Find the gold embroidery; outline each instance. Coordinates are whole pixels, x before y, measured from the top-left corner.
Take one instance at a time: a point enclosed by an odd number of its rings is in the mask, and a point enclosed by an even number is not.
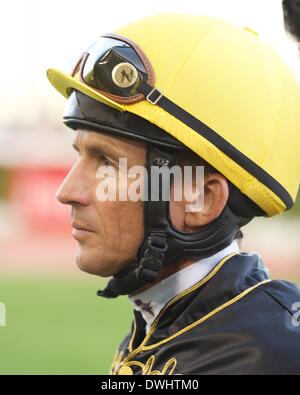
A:
[[[143,351],[152,349],[160,346],[168,342],[186,332],[201,324],[210,318],[224,309],[235,303],[247,295],[258,287],[271,281],[271,280],[268,279],[261,282],[247,289],[235,297],[212,311],[205,316],[191,324],[180,330],[171,336],[162,340],[161,341],[148,346],[144,345],[142,345],[140,351]]]
[[[134,375],[133,371],[131,367],[134,366],[140,368],[141,371],[136,374],[145,375],[172,375],[174,371],[178,361],[174,358],[168,360],[161,371],[157,370],[153,370],[153,366],[155,362],[155,356],[153,355],[147,360],[146,365],[138,361],[130,361],[128,362],[122,361],[123,351],[117,355],[115,359],[111,370],[111,374],[116,375]]]
[[[189,288],[185,290],[178,295],[171,299],[161,311],[156,318],[152,324],[148,333],[145,337],[141,345],[136,349],[132,351],[133,342],[135,337],[136,331],[136,322],[134,317],[133,322],[134,327],[133,332],[131,339],[129,343],[129,348],[130,354],[126,358],[127,360],[131,357],[135,356],[142,346],[146,344],[149,338],[150,338],[156,327],[160,318],[167,309],[177,301],[181,299],[186,295],[190,293],[208,282],[211,278],[215,276],[228,260],[238,254],[232,253],[222,259],[212,271],[208,275],[198,282]]]
[[[170,341],[184,333],[188,331],[201,324],[213,316],[229,306],[235,303],[247,295],[258,287],[271,281],[272,280],[265,280],[247,289],[240,294],[235,297],[212,311],[205,316],[186,327],[181,330],[177,332],[173,335],[157,343],[150,345],[145,345],[147,338],[147,336],[140,346],[133,351],[127,356],[125,357],[124,362],[127,363],[131,358],[135,357],[138,353],[156,348]]]
[[[132,351],[132,345],[135,333],[133,333],[130,343],[131,352],[122,360],[123,352],[117,355],[112,370],[112,374],[128,374],[132,375],[133,373],[131,366],[137,366],[141,369],[142,375],[161,375],[163,374],[172,375],[178,361],[173,357],[167,362],[161,372],[157,370],[152,370],[155,359],[153,355],[147,360],[146,364],[140,363],[142,362],[132,360],[135,356],[141,352],[155,348],[160,346],[201,324],[213,316],[241,299],[260,286],[271,281],[272,280],[265,280],[245,290],[235,297],[222,305],[216,308],[205,316],[177,332],[171,336],[157,343],[147,346],[146,344],[154,331],[162,314],[164,313],[167,308],[187,294],[198,288],[204,284],[216,274],[228,260],[236,254],[230,254],[222,260],[208,276],[171,300],[161,311],[152,324],[148,333],[140,345],[136,349]]]

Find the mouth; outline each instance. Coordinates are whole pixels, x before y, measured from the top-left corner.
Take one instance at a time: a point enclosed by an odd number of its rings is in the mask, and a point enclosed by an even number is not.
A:
[[[73,230],[72,231],[72,235],[74,238],[74,239],[78,240],[78,241],[83,239],[96,232],[93,231],[83,226],[78,224],[72,223]]]

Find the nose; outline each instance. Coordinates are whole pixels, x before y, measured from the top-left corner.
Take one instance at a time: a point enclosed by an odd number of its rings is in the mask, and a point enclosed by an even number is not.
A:
[[[87,177],[83,168],[80,164],[80,158],[74,165],[69,172],[58,189],[56,193],[56,197],[59,202],[63,204],[67,204],[72,205],[79,204],[85,206],[89,204],[89,196],[88,187],[86,184]]]

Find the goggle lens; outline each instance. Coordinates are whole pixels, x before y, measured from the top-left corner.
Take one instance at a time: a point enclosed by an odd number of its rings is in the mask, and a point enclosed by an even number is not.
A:
[[[91,87],[104,92],[110,95],[114,95],[122,97],[131,97],[138,94],[137,89],[143,80],[147,83],[148,77],[147,71],[140,57],[134,48],[124,41],[109,37],[100,37],[88,50],[83,56],[73,72],[73,76],[82,79],[85,83]]]

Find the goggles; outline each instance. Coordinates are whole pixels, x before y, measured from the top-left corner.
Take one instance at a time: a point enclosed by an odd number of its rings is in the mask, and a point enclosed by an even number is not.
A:
[[[131,104],[145,99],[144,94],[139,89],[143,82],[152,88],[155,81],[154,72],[148,59],[141,49],[134,43],[122,37],[111,34],[112,35],[102,36],[83,53],[72,72],[73,77],[109,98],[121,104]]]

